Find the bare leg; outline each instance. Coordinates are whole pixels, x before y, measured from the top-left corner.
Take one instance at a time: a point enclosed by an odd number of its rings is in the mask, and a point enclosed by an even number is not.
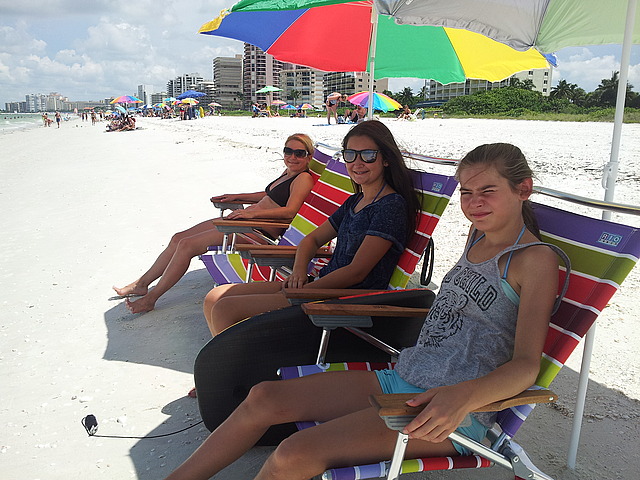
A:
[[[188,479],[207,479],[247,452],[271,425],[313,418],[323,421],[336,418],[368,407],[368,394],[381,393],[375,374],[369,372],[351,371],[347,372],[325,373],[288,381],[265,382],[253,387],[246,400],[234,411],[230,417],[215,430],[184,464],[169,476],[167,480]]]
[[[370,407],[340,417],[317,426],[299,432],[284,440],[267,460],[256,478],[258,480],[274,479],[305,480],[321,474],[329,468],[368,464],[391,459],[398,433],[387,428],[374,408]],[[458,455],[450,440],[438,444],[413,440],[408,443],[406,458]],[[341,401],[339,395],[335,401]]]
[[[205,317],[210,330],[213,336],[232,325],[251,316],[289,306],[288,302],[282,292],[282,282],[254,282],[254,283],[222,285],[211,290],[206,296],[203,308]]]
[[[211,224],[211,220],[207,220],[184,231],[176,233],[172,238],[169,244],[158,257],[148,271],[143,274],[140,278],[126,286],[121,288],[113,287],[116,292],[120,295],[145,295],[148,291],[148,286],[162,275],[172,258],[181,240],[188,237],[210,231],[215,232],[221,235]]]
[[[135,301],[126,300],[127,308],[133,313],[140,313],[152,310],[157,300],[172,287],[183,277],[187,270],[193,257],[206,252],[209,245],[216,245],[221,244],[223,234],[215,229],[181,239],[172,256],[157,285],[141,298]]]

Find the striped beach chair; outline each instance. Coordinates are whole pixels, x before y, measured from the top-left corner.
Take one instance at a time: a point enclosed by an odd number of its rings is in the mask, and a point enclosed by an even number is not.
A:
[[[195,360],[194,373],[201,416],[210,430],[218,426],[245,397],[251,387],[261,381],[278,379],[277,370],[284,365],[293,365],[314,361],[319,344],[324,359],[368,360],[377,361],[389,359],[389,354],[376,348],[380,342],[404,347],[414,345],[423,320],[407,318],[400,329],[395,318],[373,318],[371,324],[358,329],[340,329],[331,332],[331,347],[327,346],[330,327],[318,328],[309,320],[299,305],[290,307],[256,316],[232,326],[219,334],[203,347]],[[434,297],[433,291],[421,289],[418,295],[403,289],[406,285],[458,183],[452,176],[413,171],[414,183],[421,199],[421,211],[419,221],[391,279],[390,290],[381,293],[355,296],[330,301],[337,303],[364,303],[428,308]],[[264,444],[273,444],[282,439],[277,427],[265,436]],[[331,161],[324,172],[334,170]],[[345,165],[340,163],[342,171],[346,175]],[[222,369],[213,366],[222,364],[226,367]]]
[[[571,267],[569,286],[558,309],[551,319],[538,378],[532,390],[546,389],[617,289],[637,262],[640,252],[640,230],[629,226],[583,216],[540,204],[534,204],[543,240],[560,248],[570,257]],[[550,478],[535,468],[520,446],[511,439],[535,407],[529,400],[522,405],[514,406],[499,411],[495,428],[489,431],[490,448],[454,433],[450,438],[473,451],[474,455],[453,457],[402,460],[405,443],[401,432],[393,461],[383,461],[375,464],[335,469],[326,472],[323,478],[335,480],[378,478],[396,478],[396,474],[433,470],[488,467],[497,464],[513,471],[517,478],[529,478],[546,479]],[[281,378],[295,378],[307,374],[346,369],[376,369],[380,367],[364,364],[345,363],[281,368]],[[399,430],[411,419],[388,416],[384,419],[390,427]],[[567,271],[563,265],[559,267],[560,285],[564,284]],[[304,429],[314,424],[308,422],[297,426]],[[545,390],[544,397],[551,399],[555,396]]]
[[[320,149],[316,147],[311,166],[314,177],[316,181],[313,188],[305,200],[301,208],[277,244],[290,246],[297,245],[302,238],[324,221],[342,204],[347,197],[353,193],[353,189],[344,165]],[[253,281],[260,281],[269,280],[272,270],[268,267],[249,268],[250,261],[235,250],[233,240],[229,250],[222,247],[212,247],[209,253],[199,256],[216,284],[243,283],[249,279]]]

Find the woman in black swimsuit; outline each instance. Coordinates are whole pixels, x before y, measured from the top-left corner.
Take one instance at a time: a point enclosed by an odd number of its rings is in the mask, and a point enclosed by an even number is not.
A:
[[[286,170],[282,175],[268,185],[265,191],[252,193],[228,194],[212,197],[211,201],[222,202],[241,201],[250,203],[257,202],[245,209],[235,210],[224,218],[231,219],[241,219],[262,218],[290,220],[297,213],[313,186],[313,180],[307,169],[314,153],[313,141],[306,134],[294,134],[286,140],[283,153]],[[186,272],[192,258],[206,252],[209,245],[222,245],[223,234],[207,220],[181,232],[175,234],[166,248],[158,257],[148,271],[135,281],[124,287],[114,289],[120,296],[142,296],[134,301],[126,299],[127,308],[133,313],[143,313],[153,309],[158,298],[172,287]],[[149,285],[160,277],[159,283],[149,291]],[[265,233],[276,236],[282,232],[269,230]]]

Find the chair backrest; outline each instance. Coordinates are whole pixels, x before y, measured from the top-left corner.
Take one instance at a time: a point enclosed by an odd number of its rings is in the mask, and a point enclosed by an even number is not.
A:
[[[586,333],[640,257],[640,229],[603,220],[591,218],[539,204],[533,204],[544,241],[560,247],[571,259],[571,270],[569,287],[556,313],[552,316],[536,385],[543,388],[548,387],[581,339]],[[506,435],[513,436],[534,406],[525,405],[500,412],[498,422]],[[560,266],[560,283],[564,283],[565,269]]]
[[[326,220],[354,192],[353,186],[346,170],[345,164],[320,151],[320,155],[329,157],[321,175],[298,213],[292,221],[290,226],[284,233],[279,243],[281,245],[298,245],[302,239]]]
[[[414,186],[419,198],[421,207],[419,217],[416,228],[398,262],[389,284],[389,289],[400,289],[405,288],[430,239],[437,224],[458,184],[457,180],[452,176],[416,171],[412,171]]]

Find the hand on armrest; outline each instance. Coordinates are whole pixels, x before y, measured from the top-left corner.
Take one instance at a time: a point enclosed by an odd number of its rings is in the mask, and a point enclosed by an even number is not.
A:
[[[409,406],[405,403],[415,396],[415,393],[403,393],[401,394],[391,394],[371,395],[369,398],[371,405],[377,409],[380,416],[415,416],[424,409],[424,405],[415,407]],[[525,390],[518,395],[486,405],[473,411],[480,412],[498,411],[516,406],[537,403],[551,403],[557,401],[557,395],[553,392],[549,390]]]

